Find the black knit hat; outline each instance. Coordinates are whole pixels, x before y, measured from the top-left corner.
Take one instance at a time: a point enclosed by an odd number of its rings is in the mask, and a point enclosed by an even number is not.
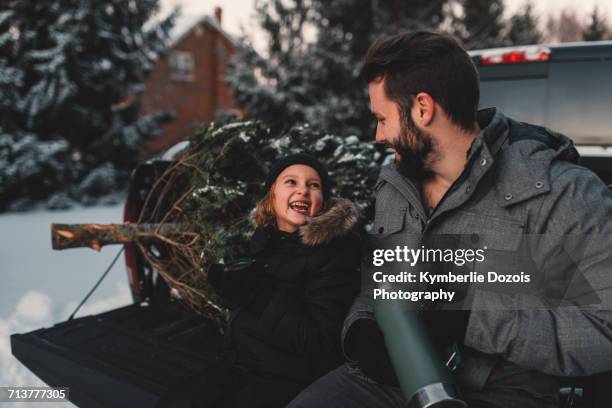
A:
[[[324,164],[313,156],[305,153],[301,153],[284,157],[276,161],[272,166],[265,182],[265,193],[267,193],[276,179],[287,167],[298,164],[306,165],[313,168],[318,174],[321,180],[324,199],[328,199],[331,195],[332,181]]]

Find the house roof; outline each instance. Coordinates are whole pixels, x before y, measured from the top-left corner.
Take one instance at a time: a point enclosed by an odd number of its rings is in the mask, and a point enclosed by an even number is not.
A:
[[[171,48],[177,44],[194,29],[194,28],[203,23],[217,31],[227,39],[232,45],[237,46],[238,42],[233,36],[226,32],[216,20],[216,19],[208,15],[178,15],[175,27],[172,31],[168,48]]]

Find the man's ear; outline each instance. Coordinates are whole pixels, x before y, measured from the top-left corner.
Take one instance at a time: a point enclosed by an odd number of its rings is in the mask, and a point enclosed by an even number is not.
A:
[[[428,127],[432,123],[434,116],[436,107],[433,98],[429,94],[424,92],[419,92],[414,98],[412,112],[414,122],[421,127]]]

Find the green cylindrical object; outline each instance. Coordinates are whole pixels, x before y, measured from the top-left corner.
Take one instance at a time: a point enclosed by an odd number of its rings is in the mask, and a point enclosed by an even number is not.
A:
[[[375,317],[384,334],[386,346],[402,390],[411,408],[466,408],[467,404],[459,398],[457,390],[449,370],[443,363],[440,355],[434,347],[419,316],[416,311],[407,309],[404,302],[392,301],[379,301],[375,308]]]

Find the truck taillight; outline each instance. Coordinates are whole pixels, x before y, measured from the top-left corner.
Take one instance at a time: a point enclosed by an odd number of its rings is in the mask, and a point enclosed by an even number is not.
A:
[[[124,253],[128,277],[131,290],[133,294],[139,294],[141,290],[140,281],[138,260],[136,244],[129,243],[124,245]],[[124,208],[124,222],[136,222],[138,217],[138,213],[132,194],[129,194]]]
[[[529,47],[525,48],[512,50],[506,50],[494,51],[482,54],[480,61],[484,65],[508,64],[532,62],[545,62],[550,60],[550,51],[548,48],[540,47]]]

